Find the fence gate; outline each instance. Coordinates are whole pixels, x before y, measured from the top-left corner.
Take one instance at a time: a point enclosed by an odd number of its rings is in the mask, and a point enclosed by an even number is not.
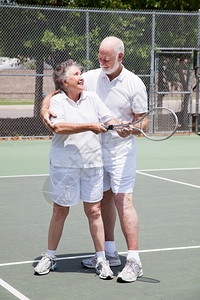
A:
[[[193,100],[193,79],[194,75],[193,68],[193,51],[190,50],[186,51],[176,51],[164,49],[160,50],[160,49],[155,51],[155,78],[153,106],[163,106],[171,109],[177,114],[179,121],[179,125],[178,132],[192,132],[192,114],[195,114],[196,110],[195,102],[196,104],[195,97]]]

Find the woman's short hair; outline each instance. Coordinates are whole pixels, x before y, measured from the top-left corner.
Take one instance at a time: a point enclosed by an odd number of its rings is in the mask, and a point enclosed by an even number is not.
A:
[[[53,79],[55,86],[56,89],[62,89],[63,87],[62,79],[63,81],[64,79],[67,83],[69,79],[69,72],[71,68],[72,67],[77,67],[81,72],[83,68],[76,62],[71,59],[70,59],[66,61],[61,63],[62,64],[57,65],[55,69],[54,70],[53,75]]]

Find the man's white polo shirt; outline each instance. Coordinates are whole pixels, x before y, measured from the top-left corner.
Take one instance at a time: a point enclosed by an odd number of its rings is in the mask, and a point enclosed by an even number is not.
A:
[[[89,91],[93,91],[97,93],[101,99],[106,105],[110,110],[114,118],[116,118],[122,121],[133,121],[134,116],[133,113],[138,114],[143,113],[147,111],[147,95],[145,86],[141,79],[136,75],[123,67],[122,71],[115,79],[110,82],[109,78],[102,72],[100,68],[98,69],[89,71],[83,74],[84,80],[84,86],[85,90]],[[125,140],[119,137],[117,133],[113,131],[110,131],[102,135],[102,141],[107,147],[116,145],[132,139],[134,139],[134,136],[128,136]]]
[[[100,139],[100,135],[97,135],[90,131],[68,135],[62,135],[54,134],[50,151],[50,163],[55,166],[59,167],[82,168],[86,168],[99,167],[103,166],[101,148]],[[92,92],[83,91],[79,100],[76,102],[68,98],[64,92],[60,93],[52,97],[50,104],[50,108],[58,117],[52,119],[52,123],[54,124],[62,122],[73,123],[104,123],[112,119],[113,117],[109,110],[96,93]]]

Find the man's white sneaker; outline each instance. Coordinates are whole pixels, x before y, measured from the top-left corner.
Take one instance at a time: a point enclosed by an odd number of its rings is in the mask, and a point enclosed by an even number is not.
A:
[[[109,279],[113,279],[113,273],[111,269],[110,270],[109,262],[105,259],[101,257],[97,259],[97,263],[95,269],[96,267],[96,274],[100,276],[98,277],[105,280]]]
[[[107,252],[105,252],[106,260],[110,261],[109,262],[109,265],[112,267],[116,266],[120,266],[121,265],[121,261],[117,252],[116,253],[116,250],[114,254],[111,254]],[[95,268],[97,263],[97,259],[96,255],[92,257],[87,259],[84,259],[81,263],[84,267],[91,268]]]
[[[37,275],[43,275],[48,274],[52,269],[52,271],[56,269],[56,264],[55,259],[56,261],[56,256],[52,257],[47,254],[48,253],[44,253],[46,252],[42,253],[42,258],[38,263],[36,267],[34,269],[34,274]]]
[[[138,277],[142,277],[143,276],[143,272],[142,265],[139,265],[133,258],[129,258],[126,263],[124,268],[123,269],[119,274],[117,277],[117,282],[132,282],[136,281]]]

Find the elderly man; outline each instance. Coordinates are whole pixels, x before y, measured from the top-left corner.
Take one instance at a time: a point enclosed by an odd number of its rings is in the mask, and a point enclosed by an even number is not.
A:
[[[124,235],[128,249],[127,260],[123,269],[119,274],[117,278],[117,282],[132,282],[143,275],[143,271],[142,266],[138,252],[138,218],[137,213],[133,205],[133,193],[136,171],[136,140],[134,131],[124,131],[124,138],[118,136],[115,131],[110,131],[102,135],[104,169],[104,195],[101,203],[102,213],[105,231],[105,245],[106,257],[111,266],[117,266],[121,264],[118,254],[115,247],[114,236],[114,230],[116,218],[116,207],[119,217],[122,231]],[[116,37],[111,36],[104,39],[101,44],[99,50],[99,56],[100,68],[98,69],[89,71],[83,74],[85,82],[84,87],[85,90],[96,92],[112,113],[114,118],[124,121],[138,121],[147,110],[147,96],[146,89],[140,78],[125,68],[122,64],[124,53],[124,45],[122,41]],[[52,113],[48,111],[50,98],[52,95],[51,93],[43,102],[41,113],[43,120],[47,127],[50,125],[48,116]],[[90,268],[95,268],[97,262],[96,255],[90,259],[86,259],[82,261],[83,266]]]

